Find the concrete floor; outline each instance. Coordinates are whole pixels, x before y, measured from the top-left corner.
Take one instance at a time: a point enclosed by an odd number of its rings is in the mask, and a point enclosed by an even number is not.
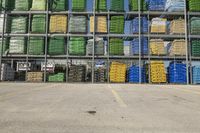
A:
[[[174,86],[128,85],[123,85],[117,84],[111,85],[67,84],[16,84],[0,83],[0,133],[200,133],[200,86]]]

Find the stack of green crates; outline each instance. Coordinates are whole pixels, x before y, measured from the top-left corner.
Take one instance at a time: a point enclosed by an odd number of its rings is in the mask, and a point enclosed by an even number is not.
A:
[[[64,47],[65,41],[64,37],[52,37],[51,39],[50,37],[48,48],[48,54],[51,55],[64,55],[65,53],[65,48]]]
[[[138,0],[129,0],[129,3],[130,11],[138,11],[139,9],[138,4]],[[147,9],[147,2],[146,4],[145,0],[140,0],[141,7],[141,11],[146,11]]]
[[[28,21],[27,17],[21,16],[20,17],[14,16],[10,16],[8,17],[7,26],[7,32],[10,33],[26,33],[27,31],[27,24],[28,23],[27,19]]]
[[[69,32],[74,33],[86,33],[87,31],[87,23],[86,16],[72,16],[70,17],[69,28]]]
[[[111,0],[111,11],[124,11],[124,0]]]
[[[9,41],[9,53],[12,54],[25,54],[26,49],[26,45],[27,41],[25,37],[11,37]]]
[[[65,78],[65,74],[63,73],[58,73],[56,74],[50,74],[48,77],[48,81],[51,82],[64,82]]]
[[[97,11],[106,11],[107,9],[107,0],[96,0],[96,4],[95,2],[96,6],[95,8],[96,10]]]
[[[51,0],[51,10],[54,11],[65,11],[67,9],[68,5],[68,1],[64,0]]]
[[[30,37],[28,50],[28,54],[33,55],[43,55],[44,53],[44,38],[42,37]]]
[[[71,37],[69,43],[69,54],[72,55],[86,55],[86,41],[84,37]]]
[[[200,40],[192,40],[192,56],[196,56],[199,57],[200,55]]]
[[[48,0],[32,0],[32,5],[31,10],[36,11],[45,11],[46,10],[46,6],[48,2],[46,1]]]
[[[2,38],[0,38],[0,55],[2,52],[2,55],[6,54],[6,52],[8,49],[8,45],[6,45],[6,39],[4,37],[3,44],[2,43]]]
[[[45,33],[46,31],[46,15],[33,15],[32,20],[32,28],[31,26],[32,29],[32,33]]]
[[[87,0],[72,0],[72,10],[75,11],[85,11],[86,9],[86,4]]]
[[[124,51],[123,40],[119,38],[111,38],[109,44],[109,54],[112,55],[124,55]]]
[[[192,11],[200,11],[200,0],[189,0],[189,10]]]
[[[120,34],[124,33],[124,22],[125,24],[124,20],[124,16],[111,16],[110,27],[110,33],[115,33]]]
[[[191,34],[194,34],[199,35],[200,33],[200,17],[192,17],[190,21],[191,21]]]
[[[31,1],[29,0],[15,0],[15,10],[20,11],[28,11],[30,9],[30,5]]]

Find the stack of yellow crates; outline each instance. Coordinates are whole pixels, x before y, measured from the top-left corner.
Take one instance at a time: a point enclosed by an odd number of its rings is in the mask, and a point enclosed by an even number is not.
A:
[[[169,55],[171,56],[180,55],[178,56],[185,55],[186,55],[186,43],[184,39],[180,40],[174,40],[171,46],[169,52],[170,50]]]
[[[107,33],[107,17],[105,16],[96,16],[95,19],[96,17],[95,22],[96,20],[95,27],[96,28],[95,32],[100,33]],[[90,19],[90,32],[94,32],[94,16],[91,16]]]
[[[117,62],[113,62],[111,63],[110,72],[110,82],[117,83],[124,83],[126,80],[126,73],[127,65],[122,63]]]
[[[167,29],[167,19],[163,18],[154,18],[152,19],[151,28],[151,33],[162,33],[162,34],[166,33]]]
[[[150,64],[150,70],[151,82],[154,83],[166,83],[167,81],[165,66],[163,61],[151,61]]]
[[[173,20],[171,23],[170,28],[170,34],[184,34],[185,32],[185,20],[183,19],[175,19],[177,20]]]
[[[66,33],[67,31],[67,16],[65,15],[52,15],[50,18],[50,33]]]
[[[164,41],[161,39],[151,39],[150,42],[150,49],[151,55],[165,55],[166,54],[164,45]]]
[[[41,72],[28,72],[27,75],[27,82],[42,82],[43,80],[43,73]]]

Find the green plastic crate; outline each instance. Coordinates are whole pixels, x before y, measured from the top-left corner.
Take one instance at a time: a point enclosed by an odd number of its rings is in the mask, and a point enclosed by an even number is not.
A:
[[[107,9],[107,0],[96,0],[96,4],[95,2],[96,8],[95,6],[96,11],[106,11]]]
[[[69,26],[69,32],[74,33],[86,33],[87,31],[87,21],[86,16],[72,16],[70,17]]]
[[[46,10],[46,6],[47,2],[46,0],[32,0],[32,6],[31,10],[40,11],[45,11]]]
[[[65,49],[64,44],[65,46],[65,41],[64,37],[52,37],[54,38],[50,38],[48,48],[48,54],[51,55],[64,55],[65,53]]]
[[[42,37],[30,37],[28,50],[28,54],[31,55],[43,55],[44,53],[44,38]]]
[[[31,1],[29,0],[15,0],[15,10],[20,11],[28,11],[30,8]]]
[[[32,20],[32,25],[31,30],[32,28],[31,32],[34,33],[45,33],[46,31],[46,15],[33,15]]]
[[[85,38],[81,37],[71,37],[70,41],[69,42],[69,54],[72,55],[86,55],[86,43]]]
[[[198,0],[189,0],[189,11],[192,11],[196,12],[200,11],[200,1]]]
[[[113,11],[124,11],[124,0],[111,0],[111,6],[110,10]]]
[[[75,11],[85,11],[86,9],[86,8],[87,2],[86,4],[87,0],[72,0],[72,10]]]
[[[27,33],[28,22],[28,18],[23,16],[18,17],[16,16],[12,17],[14,16],[10,16],[8,17],[7,26],[7,32],[10,33]]]
[[[65,78],[65,74],[63,73],[58,73],[56,74],[50,74],[48,77],[48,81],[51,82],[64,82]]]
[[[26,47],[27,39],[24,37],[11,37],[9,41],[9,53],[12,54],[25,54],[26,52]]]
[[[200,35],[200,17],[192,17],[190,21],[191,21],[191,34]]]
[[[109,44],[109,54],[112,55],[124,55],[124,51],[123,40],[119,38],[111,38]]]
[[[53,0],[49,1],[51,2],[51,10],[54,11],[66,11],[68,7],[68,1],[66,0]]]
[[[110,33],[115,33],[120,34],[124,33],[124,22],[125,24],[124,18],[125,20],[124,16],[111,16],[110,25]]]
[[[194,56],[199,57],[200,55],[200,40],[192,40],[192,56]]]
[[[138,4],[138,0],[129,0],[129,5],[130,11],[138,11],[139,9]],[[141,0],[141,4],[140,2],[141,6],[141,11],[146,11],[147,9],[147,2],[146,4],[145,0]]]
[[[2,55],[6,54],[6,52],[8,49],[8,45],[6,43],[6,39],[5,37],[2,44],[2,38],[0,38],[0,55],[2,52]]]

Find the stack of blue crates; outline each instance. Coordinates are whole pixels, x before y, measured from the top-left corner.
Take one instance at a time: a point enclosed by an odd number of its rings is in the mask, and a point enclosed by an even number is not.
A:
[[[146,17],[141,17],[141,33],[147,33],[148,31],[148,21]],[[133,19],[133,33],[136,34],[134,33],[139,33],[139,18],[137,17]]]
[[[151,11],[164,11],[165,9],[166,0],[148,0],[148,9]]]
[[[193,84],[200,84],[200,66],[195,66],[192,68],[192,72]]]
[[[139,38],[135,38],[132,42],[131,40],[131,49],[132,55],[139,55]],[[141,55],[147,55],[148,53],[148,39],[145,37],[141,37]]]
[[[187,77],[186,75],[187,71],[186,64],[181,63],[177,62],[171,62],[168,68],[169,83],[174,83],[183,84],[187,83]]]
[[[128,74],[128,78],[130,83],[139,83],[140,82],[139,77],[140,79],[139,69],[141,69],[141,81],[142,83],[146,83],[146,75],[145,68],[141,68],[138,66],[131,66],[129,69]]]

